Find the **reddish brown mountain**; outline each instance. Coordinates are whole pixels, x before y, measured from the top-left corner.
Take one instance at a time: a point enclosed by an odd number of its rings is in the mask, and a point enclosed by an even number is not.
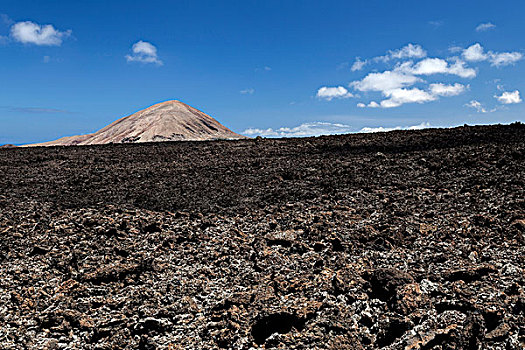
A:
[[[114,143],[126,143],[149,142],[190,140],[194,141],[220,139],[240,139],[246,137],[230,130],[208,115],[180,101],[173,100],[160,103],[120,119],[92,134],[65,137],[54,141],[27,145],[32,146],[77,145],[88,145]]]

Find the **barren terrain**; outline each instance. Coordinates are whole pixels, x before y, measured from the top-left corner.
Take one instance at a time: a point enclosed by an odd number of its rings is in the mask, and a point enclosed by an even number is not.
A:
[[[63,137],[57,140],[41,143],[24,145],[24,147],[43,146],[96,145],[114,143],[141,143],[175,141],[195,141],[225,139],[246,139],[247,137],[233,132],[210,116],[182,102],[175,100],[169,100],[154,105],[125,117],[119,119],[94,133],[81,135]]]
[[[270,139],[37,148],[2,148],[0,154],[0,348],[5,349],[421,349],[523,349],[525,345],[525,185],[525,125],[517,124],[502,126],[470,127],[295,139]]]

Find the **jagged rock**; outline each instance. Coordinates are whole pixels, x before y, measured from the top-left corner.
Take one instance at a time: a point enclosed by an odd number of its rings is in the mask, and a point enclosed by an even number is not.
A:
[[[398,289],[410,283],[415,282],[412,276],[406,272],[391,268],[379,268],[367,274],[371,285],[371,292],[370,296],[373,298],[377,298],[383,301],[390,301],[395,297],[398,292]]]
[[[524,237],[518,222],[523,219],[525,126],[511,125],[299,139],[196,143],[167,143],[49,148],[0,149],[0,349],[6,349],[301,349],[521,349],[525,348]]]

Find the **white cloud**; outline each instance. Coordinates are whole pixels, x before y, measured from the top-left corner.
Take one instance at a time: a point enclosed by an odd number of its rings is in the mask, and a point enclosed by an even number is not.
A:
[[[387,71],[379,73],[369,73],[366,77],[361,80],[350,83],[351,86],[360,91],[378,91],[385,92],[413,85],[420,80],[420,79],[412,75],[397,71]]]
[[[448,69],[448,64],[446,61],[439,58],[427,58],[417,63],[410,71],[412,73],[418,75],[429,75],[442,73],[446,73]]]
[[[435,20],[433,21],[429,21],[428,24],[429,24],[435,28],[438,28],[444,25],[444,21],[440,20]]]
[[[515,63],[523,58],[523,54],[522,54],[518,52],[505,52],[501,53],[491,53],[490,56],[491,65],[498,67],[503,66],[510,65]]]
[[[464,92],[464,91],[469,87],[458,83],[456,83],[453,85],[447,85],[440,83],[436,83],[434,84],[430,84],[430,92],[435,96],[455,96],[460,94]]]
[[[426,91],[415,88],[410,89],[395,89],[384,94],[389,98],[380,102],[380,108],[391,108],[398,107],[404,104],[409,103],[424,103],[436,100],[438,98],[431,94]]]
[[[310,123],[305,123],[295,127],[283,127],[276,129],[269,128],[267,129],[263,129],[251,128],[244,130],[243,134],[250,136],[279,137],[299,137],[314,136],[334,134],[342,134],[351,132],[351,127],[348,125],[336,123],[322,122],[314,122]]]
[[[499,53],[497,52],[489,51],[485,53],[483,47],[478,43],[476,43],[467,48],[468,49],[463,50],[462,55],[465,60],[473,62],[478,62],[487,60],[492,64],[490,65],[498,67],[503,66],[510,65],[515,63],[523,58],[523,54],[519,52],[503,52]]]
[[[132,55],[126,55],[125,57],[128,62],[153,63],[160,66],[164,63],[158,58],[157,49],[155,46],[148,42],[146,42],[141,40],[132,45]]]
[[[448,74],[456,75],[465,78],[474,78],[477,74],[475,69],[465,67],[465,63],[459,59],[451,65],[446,61],[440,58],[427,58],[414,65],[411,61],[405,62],[397,67],[396,70],[404,72],[408,74],[421,75]]]
[[[361,108],[369,107],[370,108],[394,108],[409,103],[417,103],[421,104],[437,100],[440,96],[447,97],[459,95],[469,87],[458,83],[450,85],[439,83],[429,85],[429,91],[422,90],[417,88],[406,89],[406,88],[392,90],[383,92],[383,95],[389,98],[379,102],[372,101],[367,105],[360,103],[357,106]]]
[[[372,101],[367,105],[361,103],[357,105],[360,108],[368,107],[371,108],[394,108],[409,103],[425,103],[437,100],[439,96],[455,96],[465,91],[466,87],[461,84],[447,85],[440,83],[429,85],[429,91],[418,88],[407,88],[413,85],[423,81],[415,75],[450,74],[455,74],[464,77],[473,77],[477,73],[473,69],[464,67],[464,63],[459,60],[452,65],[444,60],[437,58],[428,58],[419,62],[415,65],[410,61],[400,64],[392,71],[387,71],[379,73],[370,73],[361,80],[350,83],[353,88],[360,91],[379,91],[387,98],[379,102]]]
[[[500,103],[505,104],[515,104],[523,102],[520,96],[520,91],[516,90],[512,92],[503,92],[501,96],[496,95],[494,96]]]
[[[493,66],[499,67],[512,64],[524,58],[521,52],[503,52],[485,51],[481,44],[476,43],[464,49],[456,46],[448,50],[459,55],[450,57],[427,57],[427,53],[420,45],[410,44],[398,50],[389,50],[385,56],[381,56],[366,60],[357,57],[352,67],[353,71],[362,70],[366,65],[376,62],[389,62],[396,59],[394,67],[388,70],[377,72],[370,72],[360,80],[356,80],[347,85],[356,91],[367,92],[380,92],[383,100],[357,103],[358,108],[393,108],[409,103],[425,103],[437,100],[442,97],[456,96],[465,92],[471,86],[458,83],[447,84],[429,81],[431,76],[439,74],[453,75],[463,78],[476,78],[479,69],[470,67],[467,62],[478,62],[487,61]],[[318,90],[317,97],[331,99],[346,96],[350,93],[342,87],[321,89],[333,89],[329,91]],[[492,112],[498,109],[487,110],[479,101],[473,100],[467,106],[475,109],[482,113]],[[507,94],[496,97],[502,101],[521,101],[521,97],[516,98]]]
[[[339,87],[322,87],[317,91],[317,95],[316,95],[318,98],[323,99],[330,101],[335,98],[348,98],[353,97],[353,94],[352,94],[345,88],[341,86],[337,86]]]
[[[389,51],[389,56],[394,59],[415,58],[421,58],[426,57],[427,53],[420,45],[416,45],[409,43],[409,44],[399,50]]]
[[[486,109],[480,102],[476,100],[473,100],[471,101],[465,105],[467,107],[476,109],[478,113],[490,113],[496,111],[496,108],[489,110]]]
[[[369,64],[368,63],[368,60],[363,61],[358,57],[356,57],[356,59],[351,68],[351,71],[358,71],[363,69],[365,65]]]
[[[276,129],[270,128],[266,129],[250,128],[243,131],[243,134],[250,136],[277,137],[302,137],[351,133],[355,131],[348,125],[336,123],[322,122],[314,122],[310,123],[305,123],[295,127],[283,127]],[[384,127],[365,127],[356,132],[360,133],[364,133],[383,132],[395,130],[416,130],[433,127],[428,122],[424,122],[418,125],[408,126]]]
[[[489,23],[484,23],[480,24],[476,27],[476,31],[478,32],[487,31],[496,28],[496,25],[492,24],[494,23],[487,22]]]
[[[29,21],[15,23],[11,28],[11,37],[16,41],[26,44],[33,44],[43,46],[60,46],[65,38],[69,37],[72,34],[71,30],[63,31],[56,30],[52,25],[42,25]]]
[[[404,104],[413,103],[417,103],[421,104],[437,100],[441,96],[446,97],[455,96],[461,94],[470,86],[457,83],[452,85],[448,85],[441,83],[436,83],[434,84],[430,84],[428,91],[417,88],[413,88],[409,89],[405,88],[400,88],[388,90],[382,92],[386,99],[378,103],[373,101],[366,105],[363,103],[358,103],[357,107],[362,108],[368,107],[371,108],[393,108],[398,107]]]
[[[418,125],[409,126],[401,127],[403,126],[389,127],[365,127],[358,131],[360,133],[368,133],[385,132],[397,130],[419,130],[433,127],[427,122],[422,122],[422,123]]]
[[[465,60],[473,62],[483,61],[488,59],[488,55],[484,53],[484,50],[482,46],[478,43],[476,43],[467,48],[467,49],[463,50],[462,55]]]
[[[479,112],[485,112],[485,111],[482,106],[482,105],[479,101],[475,100],[471,100],[470,102],[465,105],[465,106],[479,110],[477,111]]]
[[[426,57],[427,53],[420,45],[410,43],[400,49],[394,50],[389,50],[386,55],[376,57],[372,58],[373,61],[378,62],[388,62],[391,60],[398,60],[414,58],[416,59]]]
[[[249,89],[246,89],[239,91],[239,93],[245,95],[249,94],[250,95],[254,94],[255,90],[256,89],[251,88],[247,88]]]
[[[477,73],[478,72],[474,69],[465,67],[465,62],[459,59],[457,59],[455,63],[450,66],[448,72],[450,74],[456,75],[462,78],[472,78],[476,77]]]

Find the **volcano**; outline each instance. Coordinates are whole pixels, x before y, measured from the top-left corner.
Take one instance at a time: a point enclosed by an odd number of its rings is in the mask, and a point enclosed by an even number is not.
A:
[[[170,141],[196,141],[226,139],[241,139],[248,138],[232,131],[210,116],[182,102],[176,100],[172,100],[156,104],[150,107],[120,119],[94,133],[82,135],[64,137],[54,141],[27,145],[25,146],[88,145],[118,143],[136,143]]]

